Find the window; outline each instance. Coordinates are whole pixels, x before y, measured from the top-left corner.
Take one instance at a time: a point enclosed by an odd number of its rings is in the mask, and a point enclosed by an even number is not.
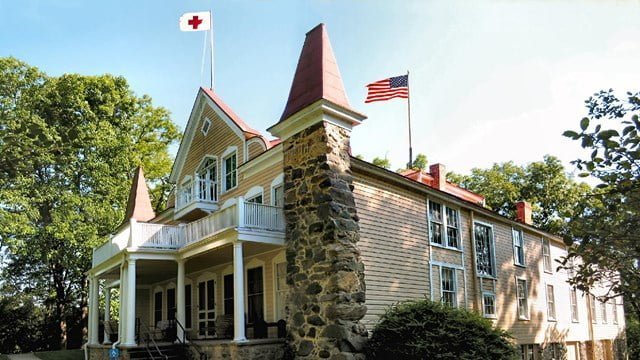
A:
[[[527,282],[525,279],[517,279],[517,289],[516,287],[517,295],[518,316],[520,320],[521,319],[525,320],[529,319],[528,299],[528,295]]]
[[[237,156],[235,151],[232,154],[224,158],[223,164],[224,166],[224,170],[225,182],[224,180],[225,187],[225,191],[235,188],[237,185]]]
[[[435,202],[429,201],[430,242],[434,244],[455,248],[459,248],[459,222],[458,211]]]
[[[512,229],[513,242],[514,262],[517,265],[524,266],[526,265],[525,261],[524,244],[524,238],[522,230],[516,229]]]
[[[192,200],[192,183],[190,179],[189,180],[183,181],[183,182],[180,187],[179,195],[178,200],[180,206],[183,206],[190,203]]]
[[[451,307],[456,307],[457,303],[456,288],[456,278],[455,269],[451,268],[441,267],[441,302]]]
[[[234,314],[234,293],[233,274],[228,274],[223,276],[223,300],[224,314]]]
[[[156,292],[154,295],[154,321],[156,327],[161,320],[162,321],[163,296],[163,292]]]
[[[175,288],[170,288],[172,289],[167,289],[167,320],[175,320],[176,318],[176,292]]]
[[[276,286],[275,293],[276,313],[275,320],[284,319],[285,315],[286,291],[286,262],[282,262],[275,265],[276,271]]]
[[[592,323],[597,323],[596,304],[596,300],[594,295],[589,295],[590,309],[591,314],[592,318]]]
[[[261,194],[254,196],[246,200],[246,202],[250,203],[254,203],[261,204],[263,203],[263,198],[262,194]]]
[[[215,159],[211,158],[206,158],[199,167],[196,173],[197,188],[197,196],[199,200],[212,201],[217,201],[217,163]]]
[[[543,268],[545,272],[552,272],[552,268],[550,251],[550,247],[549,240],[543,238],[542,241],[542,248],[543,264]]]
[[[435,244],[444,245],[443,238],[443,228],[442,209],[442,205],[431,201],[429,201],[430,234],[430,238],[431,242]]]
[[[446,216],[447,242],[447,246],[457,248],[459,247],[459,222],[457,210],[446,207]]]
[[[548,320],[553,321],[557,320],[556,319],[555,300],[554,289],[553,285],[547,285],[546,287],[547,309]]]
[[[607,315],[607,303],[606,301],[602,301],[601,304],[601,313],[602,323],[605,324],[608,322]]]
[[[617,298],[613,298],[612,300],[613,318],[613,324],[618,324],[618,309]]]
[[[524,344],[526,345],[521,345],[521,356],[522,360],[534,360],[536,359],[535,354],[537,346],[534,344]]]
[[[273,188],[273,205],[278,207],[282,207],[284,204],[284,188],[282,184],[279,185]]]
[[[492,229],[493,227],[478,223],[474,223],[474,227],[476,254],[476,263],[478,275],[496,277],[496,270],[494,256],[494,241]]]
[[[495,318],[496,316],[495,298],[495,294],[491,293],[484,293],[483,296],[483,306],[484,316],[487,317]]]
[[[571,314],[571,318],[572,322],[579,322],[578,306],[577,295],[577,290],[573,287],[570,291],[570,296]]]
[[[187,330],[188,329],[192,327],[192,289],[191,285],[185,285],[185,322],[184,326]]]
[[[206,136],[211,126],[211,120],[207,118],[206,117],[201,128],[201,132]]]
[[[253,323],[258,320],[264,320],[264,313],[263,309],[264,299],[263,274],[263,267],[258,267],[256,268],[247,269],[247,284],[248,320],[249,323]]]

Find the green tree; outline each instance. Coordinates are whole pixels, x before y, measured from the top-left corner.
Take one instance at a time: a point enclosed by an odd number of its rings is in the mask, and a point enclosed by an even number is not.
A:
[[[554,156],[546,155],[543,160],[530,163],[524,166],[517,165],[511,161],[507,162],[494,164],[491,168],[485,169],[473,168],[470,175],[448,174],[448,180],[479,194],[485,196],[487,206],[502,215],[515,218],[515,203],[522,200],[532,203],[532,215],[534,224],[539,227],[550,232],[560,234],[566,234],[568,230],[567,223],[577,209],[585,206],[591,189],[586,183],[578,183],[568,176],[560,160]]]
[[[590,156],[573,162],[581,172],[580,176],[591,176],[601,180],[592,197],[594,206],[584,208],[571,222],[574,245],[566,260],[565,265],[571,264],[571,259],[578,256],[581,260],[574,268],[576,275],[573,280],[574,285],[584,290],[589,290],[595,284],[608,285],[611,291],[607,295],[603,296],[603,300],[616,296],[624,295],[626,306],[640,319],[640,234],[638,230],[640,217],[640,92],[626,94],[625,98],[619,99],[612,90],[597,92],[585,102],[589,114],[580,121],[578,131],[565,131],[564,136],[579,142],[583,148],[590,151]]]
[[[428,163],[427,156],[421,153],[417,155],[412,164],[412,169],[426,170]]]
[[[159,185],[152,192],[156,204],[164,200],[167,191],[166,180],[171,164],[168,146],[179,138],[179,131],[171,121],[167,110],[154,106],[148,96],[138,97],[130,90],[125,78],[108,75],[98,76],[65,75],[51,78],[34,67],[13,58],[0,58],[0,245],[6,247],[8,254],[2,275],[17,285],[16,289],[30,294],[45,306],[50,321],[56,324],[51,347],[65,347],[67,340],[67,319],[77,317],[76,308],[86,306],[86,281],[84,273],[90,268],[91,249],[100,243],[123,220],[130,181],[136,166],[142,165],[150,183]]]
[[[389,169],[391,165],[390,161],[386,158],[383,159],[378,157],[376,157],[372,160],[372,164],[386,169]]]

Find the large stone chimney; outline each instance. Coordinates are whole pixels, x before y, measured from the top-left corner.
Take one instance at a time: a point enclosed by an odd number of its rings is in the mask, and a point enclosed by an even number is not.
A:
[[[280,121],[268,130],[282,139],[284,156],[285,192],[284,211],[287,224],[286,234],[287,282],[289,288],[287,299],[287,342],[298,359],[346,359],[363,358],[362,347],[366,340],[366,330],[359,320],[366,314],[365,299],[364,268],[358,247],[359,229],[354,198],[349,153],[351,128],[366,118],[350,108],[325,27],[321,24],[307,33],[286,106]]]

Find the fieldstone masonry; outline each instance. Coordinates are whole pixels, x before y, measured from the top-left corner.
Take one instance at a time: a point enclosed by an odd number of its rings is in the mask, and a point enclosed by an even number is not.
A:
[[[287,311],[288,341],[296,359],[364,359],[362,349],[367,337],[366,327],[358,321],[366,314],[364,268],[357,245],[359,238],[359,227],[354,198],[349,153],[349,131],[329,123],[319,122],[284,141],[285,202],[284,209],[287,224],[286,233],[287,282],[289,286]]]

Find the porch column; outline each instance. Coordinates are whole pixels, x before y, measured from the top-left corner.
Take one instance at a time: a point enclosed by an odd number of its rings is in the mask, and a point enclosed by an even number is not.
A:
[[[88,343],[91,345],[96,345],[99,343],[98,336],[99,327],[98,320],[99,309],[98,308],[99,304],[98,297],[99,292],[98,287],[98,280],[93,276],[89,276],[89,305],[88,338]]]
[[[177,298],[177,305],[176,320],[184,327],[186,322],[185,321],[185,261],[181,259],[177,260],[178,267],[177,272],[177,292],[176,290]],[[184,335],[183,329],[179,325],[177,328],[177,339],[183,339]]]
[[[135,306],[136,302],[136,259],[128,259],[127,272],[126,301],[126,330],[125,343],[122,345],[132,346],[136,346],[136,336],[135,332],[136,318]]]
[[[108,324],[110,320],[110,314],[111,288],[105,285],[105,286],[103,290],[104,292],[105,303],[104,324],[104,339],[103,344],[110,344],[110,336],[108,330]]]
[[[244,282],[243,243],[238,241],[233,243],[233,268],[234,290],[234,341],[239,342],[246,341],[245,332],[245,327]]]
[[[127,321],[126,301],[127,297],[126,295],[128,271],[127,267],[124,262],[121,266],[120,278],[119,293],[119,321],[118,336],[118,340],[120,344],[124,344],[126,339],[126,327],[125,325]]]

